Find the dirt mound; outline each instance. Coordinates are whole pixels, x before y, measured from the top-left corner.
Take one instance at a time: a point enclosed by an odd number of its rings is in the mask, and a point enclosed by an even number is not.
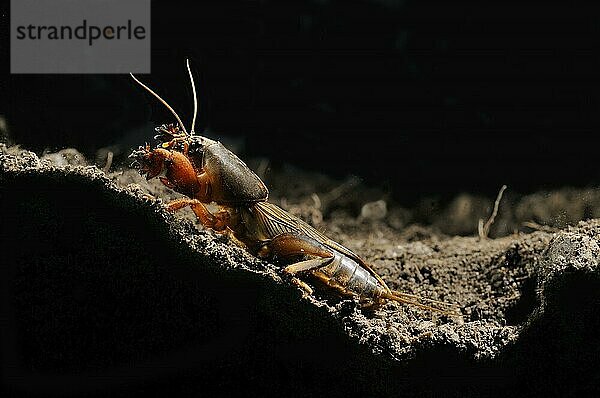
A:
[[[0,158],[0,193],[2,200],[3,252],[7,258],[2,276],[5,348],[4,377],[10,391],[51,393],[125,391],[193,391],[201,387],[227,394],[233,384],[258,392],[296,395],[311,393],[417,394],[448,393],[464,395],[550,392],[581,393],[596,389],[600,383],[593,376],[600,363],[598,331],[600,220],[590,220],[557,232],[514,233],[494,240],[446,235],[439,223],[428,227],[409,224],[416,211],[398,208],[375,193],[347,195],[333,192],[326,177],[318,190],[307,181],[306,194],[274,192],[274,200],[325,229],[331,237],[362,255],[393,289],[459,304],[463,317],[447,318],[391,302],[372,312],[361,308],[355,300],[338,298],[321,288],[310,298],[282,278],[278,267],[254,258],[224,236],[202,230],[186,212],[172,216],[164,210],[163,201],[146,197],[147,191],[165,200],[173,194],[158,185],[150,185],[130,169],[107,175],[94,166],[87,166],[72,150],[57,163],[55,154],[41,159],[32,153],[2,146]],[[513,213],[527,218],[546,205],[547,194],[521,198]]]

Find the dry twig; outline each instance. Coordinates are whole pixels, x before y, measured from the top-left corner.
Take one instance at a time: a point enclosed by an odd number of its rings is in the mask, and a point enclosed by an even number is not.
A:
[[[112,151],[108,151],[107,154],[107,158],[106,163],[103,169],[104,173],[107,174],[108,174],[109,171],[112,164],[113,157],[113,153]]]
[[[493,211],[490,217],[484,225],[482,218],[479,220],[478,229],[479,237],[482,239],[488,239],[489,230],[494,222],[497,215],[498,210],[500,202],[502,198],[503,192],[506,190],[507,186],[503,185],[500,190],[495,201]]]

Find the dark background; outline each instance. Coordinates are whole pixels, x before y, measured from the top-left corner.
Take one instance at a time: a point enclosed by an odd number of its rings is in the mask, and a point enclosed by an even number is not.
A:
[[[403,205],[432,194],[450,198],[462,190],[494,197],[502,183],[521,193],[566,186],[586,186],[600,183],[598,163],[599,50],[600,16],[593,8],[570,8],[565,5],[452,2],[315,0],[298,2],[245,1],[230,5],[222,2],[184,1],[152,1],[152,75],[140,77],[166,98],[189,124],[192,100],[184,60],[191,58],[200,94],[199,132],[208,128],[211,138],[242,139],[241,158],[267,157],[274,168],[286,163],[338,177],[357,174],[368,184],[385,185]],[[179,295],[203,295],[204,278],[170,280],[173,267],[187,264],[155,241],[167,237],[166,231],[142,228],[142,215],[131,220],[108,206],[109,222],[103,222],[103,196],[86,187],[33,183],[11,190],[4,219],[19,227],[6,243],[6,272],[12,272],[20,254],[27,268],[19,281],[26,294],[16,303],[19,315],[42,317],[56,334],[39,332],[18,336],[30,344],[37,335],[69,346],[47,344],[62,363],[93,367],[110,366],[116,342],[131,348],[131,358],[167,344],[187,348],[186,341],[210,334],[212,325],[200,308],[178,307]],[[255,338],[231,363],[196,365],[202,353],[189,349],[191,367],[174,376],[155,365],[157,377],[149,373],[147,385],[118,385],[126,394],[176,391],[197,394],[197,386],[216,385],[224,391],[278,391],[283,396],[343,387],[337,395],[360,386],[360,391],[419,391],[446,393],[448,384],[435,384],[454,372],[461,375],[445,379],[478,396],[481,386],[507,396],[499,376],[498,387],[481,376],[499,369],[456,365],[445,369],[450,360],[423,360],[440,368],[421,378],[411,378],[423,369],[378,374],[380,363],[345,374],[346,369],[363,365],[371,354],[349,350],[336,329],[322,329],[303,346],[285,332],[271,337],[269,332],[285,329],[288,315],[299,325],[315,325],[309,314],[290,312],[285,297],[270,306],[239,289],[240,282],[233,280],[231,296],[218,292],[225,304],[218,308],[205,305],[204,309],[235,318],[256,300]],[[124,164],[127,151],[153,137],[152,125],[174,121],[169,113],[124,75],[10,75],[8,64],[8,14],[0,4],[1,37],[0,114],[6,117],[12,142],[39,152],[75,147],[92,160],[100,148],[119,144],[124,150],[114,161]],[[524,350],[523,363],[573,372],[585,380],[573,362],[548,361],[545,355],[575,359],[587,347],[564,337],[550,323],[546,329],[560,349],[535,356]],[[46,227],[60,223],[45,221],[19,195],[34,203],[40,191],[57,197],[44,217],[70,222],[59,232]],[[564,311],[570,318],[560,324],[593,331],[580,312]],[[42,360],[42,375],[54,366],[50,354],[34,347],[32,358]],[[70,340],[73,334],[83,344],[99,335],[100,343],[85,352]],[[175,307],[196,318],[176,323],[169,312]],[[67,381],[49,375],[48,384],[71,387],[80,374]],[[534,333],[530,339],[533,353],[549,339]],[[71,248],[65,243],[71,235],[92,243]],[[155,312],[161,330],[150,330],[138,319],[154,321]],[[53,290],[62,283],[75,290],[56,296]],[[597,364],[591,361],[589,383],[595,386]],[[530,369],[516,368],[508,361],[502,365],[510,374]],[[29,299],[49,309],[33,314]],[[551,390],[553,384],[533,383],[532,389]],[[97,312],[102,315],[88,324],[80,321]],[[100,246],[93,245],[98,236],[111,236]],[[341,357],[322,355],[332,351],[346,353]],[[104,300],[116,290],[117,302]],[[173,369],[185,361],[174,356]],[[113,316],[113,307],[123,308],[125,312]],[[288,354],[297,348],[303,359]],[[98,273],[79,273],[87,266]],[[52,314],[65,313],[55,324]],[[36,244],[16,251],[23,242]],[[137,339],[150,333],[156,340]],[[123,325],[130,334],[120,334]],[[397,374],[410,375],[398,381]]]
[[[385,0],[351,1],[316,0],[295,2],[249,1],[235,3],[186,1],[152,2],[152,75],[140,77],[168,99],[190,125],[192,100],[184,64],[186,56],[192,60],[200,95],[199,127],[209,127],[211,138],[243,137],[242,157],[265,156],[275,165],[285,162],[337,176],[358,175],[368,183],[385,185],[404,203],[431,194],[450,196],[464,190],[493,196],[503,183],[518,193],[568,185],[583,186],[599,182],[597,150],[600,63],[598,55],[599,15],[591,8],[540,3],[530,4],[394,1]],[[170,114],[123,75],[8,75],[7,64],[0,111],[6,115],[13,141],[38,152],[73,146],[93,158],[97,149],[116,143],[128,131],[144,128],[138,142],[126,142],[133,147],[154,135],[149,126],[172,121]]]

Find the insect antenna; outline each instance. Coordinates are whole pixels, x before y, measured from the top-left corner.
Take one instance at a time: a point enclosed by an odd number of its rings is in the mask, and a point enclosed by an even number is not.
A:
[[[194,79],[190,68],[190,64],[189,59],[186,59],[186,64],[191,84],[193,93],[194,103],[194,110],[191,127],[190,132],[191,135],[195,134],[194,133],[195,124],[197,113],[198,104],[196,90]]]
[[[175,117],[177,121],[181,127],[186,136],[188,133],[185,127],[180,118],[173,108],[155,92],[139,80],[131,73],[130,72],[131,77],[141,86],[145,89],[155,97],[164,105],[168,108]]]

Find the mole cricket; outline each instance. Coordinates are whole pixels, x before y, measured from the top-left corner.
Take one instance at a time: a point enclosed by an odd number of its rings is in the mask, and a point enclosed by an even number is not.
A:
[[[220,233],[228,233],[245,246],[248,251],[259,258],[285,264],[282,272],[309,295],[314,291],[303,279],[308,276],[341,295],[358,297],[363,306],[378,306],[389,300],[448,315],[458,314],[454,305],[392,290],[370,265],[351,250],[332,240],[312,226],[268,201],[268,189],[260,178],[241,160],[219,142],[196,134],[194,130],[198,104],[195,84],[188,60],[186,64],[194,98],[194,112],[189,132],[174,109],[154,91],[131,74],[132,79],[167,107],[178,123],[156,127],[158,145],[152,148],[147,144],[132,152],[130,158],[134,159],[140,173],[149,180],[158,176],[165,186],[185,196],[167,204],[167,209],[173,212],[189,206],[204,226]],[[209,204],[216,205],[219,210],[213,213],[207,208]]]

